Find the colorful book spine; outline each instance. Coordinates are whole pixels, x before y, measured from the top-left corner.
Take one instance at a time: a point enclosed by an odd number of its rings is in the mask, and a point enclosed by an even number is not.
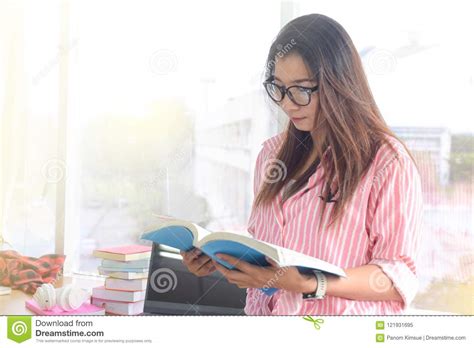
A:
[[[92,303],[104,309],[106,313],[116,315],[135,315],[143,313],[143,309],[147,283],[150,258],[151,252],[151,248],[142,246],[121,246],[110,248],[104,248],[93,251],[94,256],[102,258],[101,265],[98,269],[99,274],[107,276],[104,286],[100,287],[94,288],[92,292]]]

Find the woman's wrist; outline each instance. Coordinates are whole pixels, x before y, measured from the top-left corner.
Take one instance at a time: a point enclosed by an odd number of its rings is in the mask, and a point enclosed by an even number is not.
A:
[[[317,287],[317,278],[312,274],[302,274],[302,281],[300,282],[300,286],[301,290],[298,292],[305,293],[313,293],[316,291]]]

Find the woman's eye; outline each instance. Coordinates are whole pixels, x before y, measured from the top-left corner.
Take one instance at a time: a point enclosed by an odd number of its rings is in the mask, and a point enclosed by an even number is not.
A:
[[[298,91],[304,93],[308,91],[309,87],[307,87],[299,86],[298,89]]]

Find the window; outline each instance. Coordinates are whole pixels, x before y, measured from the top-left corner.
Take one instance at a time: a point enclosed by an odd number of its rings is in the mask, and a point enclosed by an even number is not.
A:
[[[286,120],[268,105],[261,85],[267,50],[282,24],[304,13],[323,13],[337,20],[347,29],[360,53],[376,100],[387,122],[416,155],[421,169],[425,202],[424,228],[427,239],[423,244],[418,265],[421,287],[413,305],[417,308],[471,314],[474,310],[465,305],[472,294],[473,267],[472,182],[474,130],[468,121],[473,112],[472,48],[465,44],[472,29],[467,10],[446,2],[399,2],[392,7],[368,1],[354,3],[335,1],[316,4],[312,1],[210,2],[107,1],[94,3],[53,1],[47,3],[23,2],[16,6],[2,3],[0,14],[0,120],[0,245],[3,239],[21,253],[34,256],[55,252],[67,253],[66,272],[97,273],[98,261],[90,256],[95,248],[137,242],[140,234],[159,221],[157,215],[165,214],[197,222],[211,229],[245,232],[253,197],[253,166],[262,141],[282,130]],[[455,10],[456,16],[443,16],[446,12]],[[439,17],[446,25],[439,26]],[[451,294],[446,302],[445,291]]]

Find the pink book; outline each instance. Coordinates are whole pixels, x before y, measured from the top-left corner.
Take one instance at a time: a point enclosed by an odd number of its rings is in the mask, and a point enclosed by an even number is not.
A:
[[[112,247],[97,249],[93,251],[93,256],[100,258],[111,260],[122,261],[128,261],[145,259],[150,258],[152,249],[150,246],[142,245],[127,245],[125,246],[120,246]]]
[[[85,303],[77,309],[72,311],[64,311],[57,305],[53,307],[49,310],[43,309],[40,308],[34,299],[30,299],[25,302],[25,307],[38,315],[51,316],[74,315],[74,316],[79,315],[105,315],[105,309],[91,304],[92,303]]]
[[[137,315],[143,313],[144,305],[144,301],[132,302],[124,302],[109,300],[105,300],[97,298],[91,298],[92,303],[97,306],[105,308],[106,313],[118,315]]]
[[[113,290],[107,289],[103,286],[93,288],[92,293],[92,297],[105,300],[111,300],[123,302],[134,302],[143,301],[145,298],[146,290],[137,291],[117,290]]]

